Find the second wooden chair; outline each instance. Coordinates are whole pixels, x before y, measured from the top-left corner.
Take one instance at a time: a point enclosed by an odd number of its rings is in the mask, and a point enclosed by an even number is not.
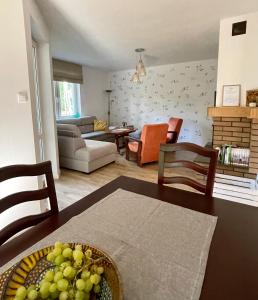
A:
[[[165,144],[161,145],[160,150],[159,163],[158,184],[182,184],[187,185],[203,193],[207,196],[212,196],[218,155],[218,151],[214,149],[207,149],[198,145],[190,143],[177,143],[173,144]],[[206,176],[206,185],[203,184],[191,178],[183,176],[175,176],[169,177],[164,176],[164,170],[167,166],[167,168],[178,167],[184,167],[195,171]],[[210,159],[207,167],[198,164],[190,159],[189,158],[189,153],[194,154],[193,158],[197,155],[207,157]]]

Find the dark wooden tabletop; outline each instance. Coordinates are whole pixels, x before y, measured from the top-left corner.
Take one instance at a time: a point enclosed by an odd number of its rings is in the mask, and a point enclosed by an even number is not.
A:
[[[72,217],[80,213],[117,189],[120,188],[155,198],[167,202],[201,212],[218,216],[218,220],[210,249],[206,272],[202,289],[201,300],[258,300],[258,208],[214,198],[208,198],[202,195],[155,184],[122,176],[113,181],[65,209],[61,211],[58,215],[52,217],[36,226],[14,239],[8,242],[0,247],[0,267],[18,254],[37,242],[62,225]]]

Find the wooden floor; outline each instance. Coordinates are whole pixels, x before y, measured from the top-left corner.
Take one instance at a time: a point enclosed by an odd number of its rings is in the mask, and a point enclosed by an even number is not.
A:
[[[55,181],[57,195],[59,203],[59,208],[62,209],[68,206],[116,178],[122,175],[157,183],[158,165],[157,163],[144,165],[143,167],[138,167],[135,162],[125,160],[124,156],[117,155],[116,162],[108,165],[97,170],[89,174],[84,173],[66,169],[61,169],[61,174],[60,179]],[[169,173],[180,174],[178,171],[174,170]],[[182,187],[178,185],[178,187],[190,190],[193,189],[186,187]]]

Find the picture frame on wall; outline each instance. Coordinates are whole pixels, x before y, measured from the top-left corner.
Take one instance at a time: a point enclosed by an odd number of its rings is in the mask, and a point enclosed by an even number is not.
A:
[[[224,85],[223,88],[223,100],[222,105],[225,106],[240,106],[241,89],[241,85],[239,84],[235,85]]]

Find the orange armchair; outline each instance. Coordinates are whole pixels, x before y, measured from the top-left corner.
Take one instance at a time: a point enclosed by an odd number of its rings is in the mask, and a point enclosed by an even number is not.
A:
[[[130,158],[130,154],[136,155],[138,165],[142,167],[142,164],[150,162],[158,161],[159,155],[160,144],[166,143],[168,130],[168,124],[166,123],[164,124],[158,124],[144,125],[141,135],[141,139],[137,139],[129,136],[125,138],[126,146],[126,159],[129,160]]]
[[[167,139],[167,143],[176,143],[178,139],[181,128],[182,127],[183,119],[177,118],[175,118],[171,117],[168,122],[169,126],[168,128]]]

